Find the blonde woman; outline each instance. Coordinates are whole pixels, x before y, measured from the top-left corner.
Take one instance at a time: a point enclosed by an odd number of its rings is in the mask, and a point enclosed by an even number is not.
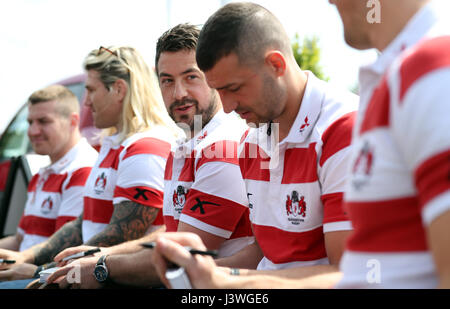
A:
[[[142,237],[145,233],[156,229],[163,224],[161,211],[163,200],[164,170],[171,146],[175,141],[180,131],[167,113],[154,75],[149,69],[140,55],[133,47],[101,47],[90,52],[83,63],[87,74],[86,86],[87,92],[86,104],[92,111],[95,127],[105,130],[98,159],[86,183],[84,195],[84,212],[78,219],[65,225],[47,241],[21,253],[13,253],[3,257],[16,260],[15,267],[19,267],[23,263],[31,263],[37,265],[52,262],[54,257],[63,249],[83,244],[101,247],[106,247]]]

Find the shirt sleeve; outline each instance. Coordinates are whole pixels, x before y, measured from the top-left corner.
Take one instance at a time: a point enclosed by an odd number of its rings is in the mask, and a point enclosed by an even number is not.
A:
[[[163,203],[164,173],[166,162],[170,152],[170,144],[161,140],[150,138],[145,138],[137,141],[129,147],[124,150],[125,152],[118,166],[117,177],[117,184],[114,193],[113,203],[115,204],[124,201],[132,201],[140,204],[162,209]]]
[[[204,150],[196,165],[195,180],[191,188],[188,193],[186,202],[179,220],[197,228],[218,236],[225,238],[230,238],[237,225],[241,222],[242,216],[246,214],[248,203],[245,190],[245,186],[238,162],[237,149],[238,144],[235,142],[228,142],[224,143],[220,142],[212,145]],[[216,155],[211,155],[213,151]]]
[[[90,167],[83,167],[73,171],[70,175],[66,181],[61,193],[61,201],[56,221],[55,227],[55,231],[57,230],[66,223],[75,219],[82,213],[83,209],[83,205],[84,187],[92,168]]]
[[[352,230],[351,224],[347,214],[343,207],[343,194],[345,187],[345,183],[348,178],[350,154],[351,150],[351,140],[354,121],[356,116],[356,112],[352,112],[342,116],[332,123],[322,135],[322,139],[323,143],[321,156],[319,160],[319,178],[322,188],[322,193],[321,198],[324,209],[324,221],[323,219],[324,232],[329,232],[343,230]]]
[[[392,106],[393,128],[393,133],[399,146],[408,167],[414,177],[413,181],[418,195],[423,224],[428,225],[439,216],[450,210],[450,106],[449,102],[450,94],[450,58],[447,53],[450,48],[450,40],[439,38],[425,44],[419,51],[412,55],[404,61],[399,71],[401,84],[398,96],[399,100]]]

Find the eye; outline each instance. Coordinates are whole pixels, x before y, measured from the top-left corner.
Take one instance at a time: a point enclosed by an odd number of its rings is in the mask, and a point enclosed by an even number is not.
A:
[[[241,88],[241,86],[237,86],[237,87],[227,89],[231,92],[234,93],[238,92]]]
[[[163,78],[165,79],[161,79],[160,83],[162,84],[160,85],[166,86],[173,82],[173,80],[169,78]]]

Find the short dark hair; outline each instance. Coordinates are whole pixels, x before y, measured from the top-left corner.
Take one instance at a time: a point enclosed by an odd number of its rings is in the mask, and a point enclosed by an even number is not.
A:
[[[182,50],[195,51],[197,46],[200,29],[196,26],[188,23],[184,23],[176,26],[168,30],[160,36],[157,42],[156,48],[155,65],[156,70],[158,70],[158,62],[160,57],[163,52],[177,52]]]
[[[284,52],[292,52],[289,38],[279,20],[268,10],[258,4],[246,2],[240,3],[231,3],[226,5],[220,9],[209,18],[201,30],[197,46],[196,55],[197,64],[202,71],[209,71],[222,58],[232,53],[236,53],[240,62],[250,64],[261,60],[266,48],[270,47],[278,49]]]

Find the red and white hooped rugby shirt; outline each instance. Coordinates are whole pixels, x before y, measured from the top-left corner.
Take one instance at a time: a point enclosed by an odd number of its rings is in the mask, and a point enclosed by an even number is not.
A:
[[[196,136],[187,142],[174,147],[168,160],[165,172],[164,211],[164,221],[166,225],[167,231],[177,231],[179,220],[199,229],[226,239],[219,249],[219,257],[229,256],[250,244],[254,241],[250,225],[245,188],[238,162],[238,146],[241,138],[248,126],[234,114],[225,114],[222,109],[211,120]]]
[[[324,240],[324,233],[352,229],[349,220],[342,208],[342,196],[348,168],[348,160],[353,122],[358,104],[358,97],[350,92],[341,91],[316,78],[311,72],[307,72],[308,79],[304,96],[296,119],[287,137],[278,144],[275,138],[276,134],[267,135],[267,124],[257,129],[251,129],[243,144],[241,144],[240,164],[247,190],[249,200],[250,216],[255,237],[265,256],[258,265],[258,269],[279,269],[328,263]]]
[[[430,38],[440,31],[435,26],[435,14],[428,5],[417,14],[376,63],[361,70],[361,81],[372,77],[375,70],[386,73],[378,84],[360,90],[368,92],[355,127],[351,177],[346,190],[345,203],[354,227],[354,232],[349,239],[341,263],[343,277],[337,288],[435,288],[438,283],[433,260],[427,244],[426,229],[435,218],[450,210],[450,103],[450,36]],[[401,50],[413,46],[401,55]]]
[[[144,205],[161,209],[163,200],[164,170],[171,147],[175,139],[173,133],[161,125],[144,132],[134,134],[120,143],[117,135],[105,137],[102,142],[98,160],[94,166],[86,184],[84,199],[84,208],[82,230],[83,242],[87,242],[93,236],[101,232],[109,223],[114,209],[113,205],[125,201],[132,201]],[[163,224],[161,211],[152,225],[153,229]]]
[[[67,222],[75,219],[82,213],[83,207],[83,199],[82,197],[85,183],[96,160],[98,155],[97,151],[83,138],[66,154],[59,160],[48,167],[40,169],[38,173],[33,176],[28,186],[27,201],[25,206],[24,213],[19,223],[18,232],[24,236],[20,246],[20,251],[25,250],[39,243],[43,242]]]

